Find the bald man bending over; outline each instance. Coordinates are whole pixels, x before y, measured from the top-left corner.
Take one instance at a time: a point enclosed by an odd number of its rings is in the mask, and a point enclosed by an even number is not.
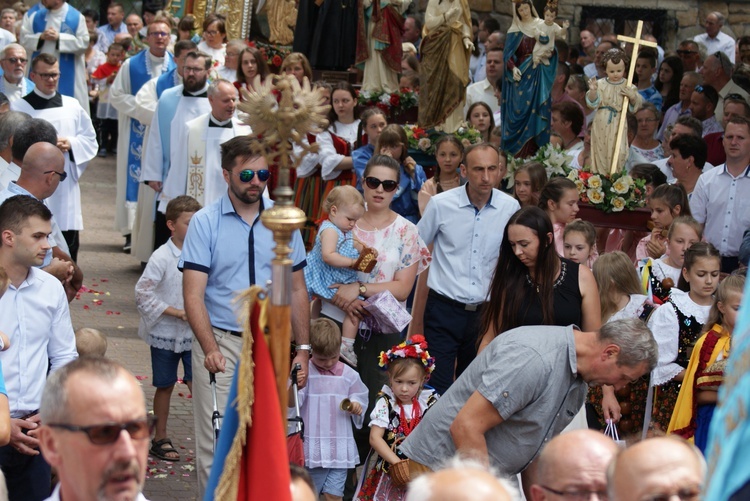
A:
[[[536,462],[536,471],[530,489],[531,501],[546,501],[550,500],[590,498],[593,493],[600,499],[606,497],[607,485],[606,471],[609,463],[619,450],[615,442],[601,433],[590,430],[575,430],[558,436],[551,440],[543,450]]]
[[[475,461],[459,459],[455,458],[446,468],[433,473],[422,475],[409,483],[406,501],[515,501],[518,497],[515,489],[489,472],[487,468],[480,463]]]
[[[637,501],[654,498],[674,499],[675,495],[682,500],[698,500],[706,477],[706,463],[699,449],[680,438],[672,436],[648,439],[638,443],[619,453],[610,464],[607,472],[609,501]]]

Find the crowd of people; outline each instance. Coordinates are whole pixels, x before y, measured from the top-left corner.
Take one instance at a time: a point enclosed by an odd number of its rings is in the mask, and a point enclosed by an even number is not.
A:
[[[316,81],[306,54],[289,52],[277,69],[302,83],[310,81],[330,107],[328,129],[303,139],[319,148],[303,156],[293,175],[294,202],[307,216],[305,227],[291,237],[292,348],[304,426],[304,469],[292,468],[293,499],[366,500],[517,499],[522,490],[527,499],[697,499],[708,480],[704,457],[744,290],[750,247],[750,58],[750,37],[736,42],[721,31],[723,15],[711,12],[705,19],[706,33],[679,43],[676,52],[645,48],[636,55],[636,83],[628,88],[625,75],[629,55],[613,35],[580,31],[580,48],[563,41],[567,23],[555,24],[557,5],[547,5],[542,23],[529,0],[514,6],[514,22],[507,36],[492,16],[471,25],[461,6],[441,5],[443,21],[468,24],[455,34],[472,53],[458,96],[464,105],[456,111],[481,137],[475,145],[446,133],[434,142],[435,171],[416,162],[405,129],[379,107],[360,109],[357,88],[347,81]],[[44,0],[30,9],[19,5],[0,11],[0,92],[7,104],[0,119],[0,441],[0,462],[10,500],[141,498],[148,456],[173,463],[183,459],[169,435],[170,398],[179,379],[189,386],[193,406],[198,497],[211,496],[210,472],[224,464],[214,456],[213,406],[227,407],[242,348],[242,330],[233,301],[238,292],[271,279],[274,237],[259,218],[272,204],[277,174],[237,107],[245,93],[274,78],[265,53],[243,40],[228,40],[226,18],[212,13],[197,27],[192,14],[181,19],[149,7],[139,16],[110,1],[104,23],[93,10],[80,12],[63,0]],[[90,327],[74,332],[68,304],[84,283],[78,260],[83,219],[79,181],[93,158],[116,157],[117,187],[115,227],[144,269],[135,289],[140,335],[150,348],[155,390],[152,416],[134,377],[118,363],[105,359],[106,335]],[[623,87],[632,105],[619,164],[643,183],[653,231],[605,230],[579,218],[578,184],[565,177],[550,177],[540,162],[519,162],[508,183],[509,150],[518,155],[545,137],[568,156],[571,169],[608,168]],[[436,80],[424,80],[441,29],[408,15],[404,23],[401,87],[436,89]],[[532,70],[538,81],[520,92],[546,91],[551,101],[548,120],[510,101],[511,85]],[[550,124],[542,134],[528,134],[527,127],[539,121]],[[618,450],[611,427],[618,427],[626,449]]]

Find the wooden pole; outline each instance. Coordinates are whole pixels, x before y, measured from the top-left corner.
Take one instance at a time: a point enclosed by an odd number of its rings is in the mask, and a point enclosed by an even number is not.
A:
[[[632,85],[633,77],[634,76],[638,51],[641,45],[652,47],[657,47],[656,43],[641,39],[643,21],[639,20],[637,26],[635,37],[629,37],[621,35],[617,36],[618,40],[633,43],[633,49],[627,78],[626,85]],[[610,175],[616,173],[621,167],[618,163],[621,141],[623,137],[629,103],[629,98],[623,95],[623,103],[619,121],[614,153],[611,164],[610,171]]]

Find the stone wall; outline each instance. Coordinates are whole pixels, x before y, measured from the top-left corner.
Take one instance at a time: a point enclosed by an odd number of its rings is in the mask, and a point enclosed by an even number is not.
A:
[[[702,21],[708,13],[715,11],[721,12],[727,19],[724,31],[736,38],[750,34],[750,2],[746,0],[732,2],[709,0],[627,0],[627,8],[664,10],[668,18],[676,21],[667,26],[665,48],[669,50],[675,50],[679,41],[703,32]],[[578,41],[578,28],[583,8],[587,6],[606,7],[623,7],[625,3],[621,0],[559,0],[559,18],[570,20],[571,26],[570,36],[573,43]],[[504,31],[512,21],[511,0],[468,0],[474,15],[479,18],[490,15],[499,20]],[[427,4],[427,0],[415,0],[415,5],[419,11],[423,12]],[[534,0],[536,7],[543,7],[544,1]]]

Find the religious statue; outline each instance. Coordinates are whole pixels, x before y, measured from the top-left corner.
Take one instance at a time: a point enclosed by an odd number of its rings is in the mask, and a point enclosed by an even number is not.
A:
[[[267,4],[266,9],[270,32],[269,40],[272,44],[287,45],[293,44],[294,36],[294,29],[297,18],[297,8],[294,0],[267,0]]]
[[[402,40],[404,20],[403,15],[412,0],[361,0],[357,30],[356,63],[364,66],[364,73],[362,85],[362,91],[372,91],[383,90],[389,92],[394,92],[398,90],[398,75],[401,71],[402,47]]]
[[[532,55],[534,69],[540,64],[549,65],[549,58],[553,55],[555,47],[555,41],[558,35],[562,35],[564,39],[565,33],[569,27],[569,21],[564,21],[562,27],[558,25],[554,22],[557,16],[557,3],[550,2],[545,6],[544,13],[544,22],[535,29],[535,38],[537,42],[534,47]]]
[[[589,90],[586,95],[586,104],[593,109],[597,109],[591,130],[591,172],[599,174],[610,175],[613,158],[617,150],[617,161],[616,165],[620,168],[625,165],[628,153],[627,136],[627,122],[625,121],[624,130],[618,134],[618,130],[625,97],[629,99],[628,109],[632,114],[640,108],[643,100],[636,88],[625,77],[625,70],[628,64],[628,57],[621,49],[610,49],[603,55],[603,63],[606,68],[606,77],[598,80],[594,78],[590,79],[588,84]],[[616,146],[619,137],[619,148]]]
[[[473,49],[470,10],[467,0],[429,0],[425,14],[425,20],[421,45],[419,125],[424,128],[440,127],[447,132],[455,132],[464,118],[463,110],[467,86],[469,82],[469,60]]]
[[[531,0],[514,1],[514,18],[507,35],[504,53],[505,72],[503,76],[502,133],[503,147],[515,157],[526,158],[534,154],[542,146],[549,142],[551,97],[551,92],[557,70],[558,55],[556,49],[548,59],[548,64],[534,65],[532,57],[537,43],[537,30],[544,30],[544,22],[539,18]]]
[[[345,71],[354,64],[357,40],[357,26],[360,0],[300,0],[292,51],[305,54],[313,68],[324,70]]]

